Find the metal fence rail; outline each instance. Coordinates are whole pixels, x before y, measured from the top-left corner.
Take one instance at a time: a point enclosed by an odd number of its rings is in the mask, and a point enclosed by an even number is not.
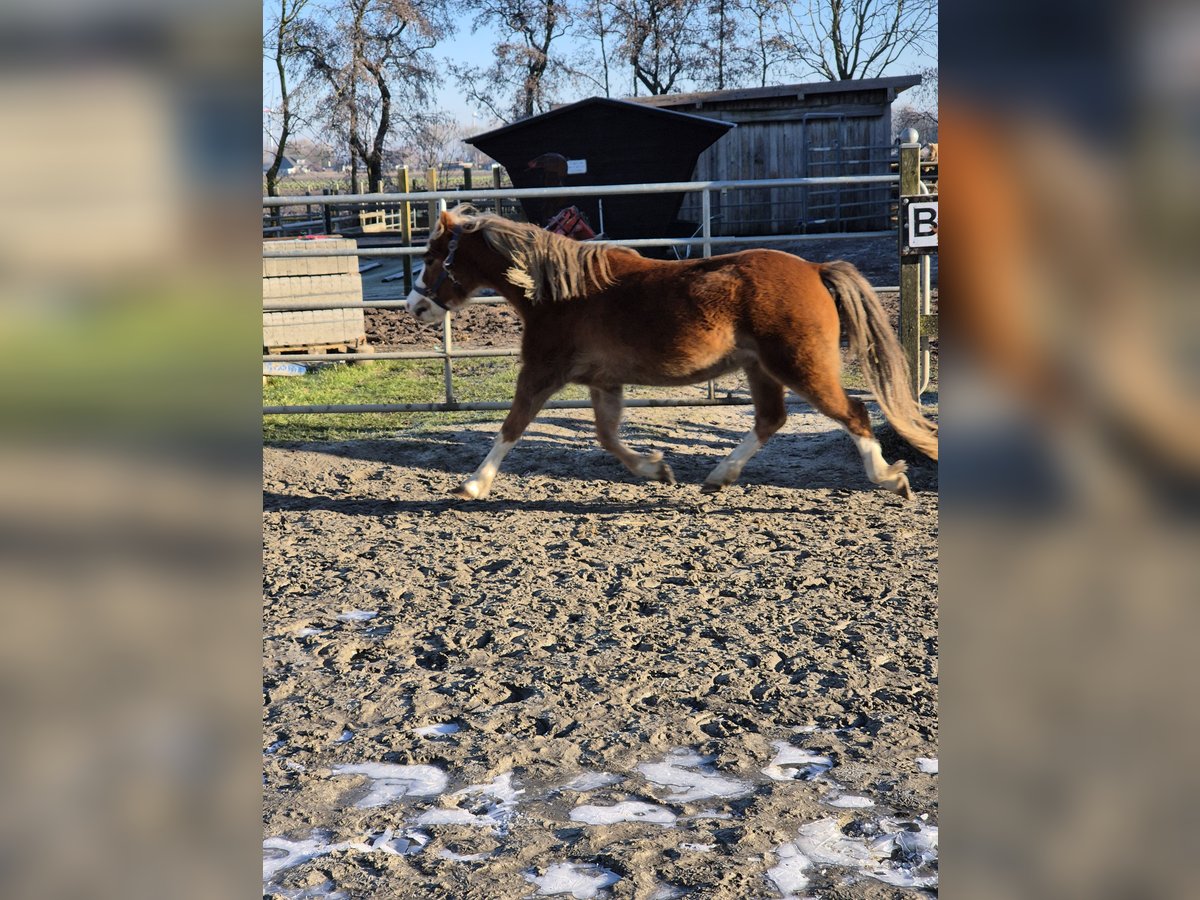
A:
[[[899,185],[900,174],[750,180],[603,185],[543,188],[519,188],[419,191],[403,193],[353,194],[288,197],[263,197],[263,209],[355,204],[375,208],[410,203],[430,204],[430,212],[447,209],[447,201],[497,200],[563,196],[568,197],[666,193],[699,193],[701,201],[701,235],[690,238],[661,238],[600,241],[609,244],[633,247],[700,247],[704,258],[712,255],[713,247],[895,237],[896,231],[849,232],[720,237],[713,234],[712,192],[802,186],[875,184]],[[342,354],[336,360],[443,360],[446,401],[439,403],[352,404],[265,406],[263,415],[505,410],[511,404],[498,401],[458,402],[454,399],[452,361],[458,359],[518,357],[520,348],[456,349],[453,344],[451,317],[443,318],[442,345],[439,349]],[[264,303],[265,311],[293,311],[347,308],[392,309],[405,307],[405,299],[348,303],[291,301],[275,298]],[[748,396],[718,398],[710,380],[706,397],[690,399],[644,398],[626,400],[626,407],[739,405],[751,403]],[[413,256],[423,254],[423,246],[371,248],[306,255],[353,256],[364,258]],[[263,354],[263,362],[329,362],[331,357],[313,354]],[[546,404],[547,409],[591,408],[589,401],[552,401]],[[285,250],[264,249],[263,258],[286,258],[296,255]],[[472,303],[504,303],[503,297],[477,299]],[[875,288],[879,291],[898,290],[891,286]]]

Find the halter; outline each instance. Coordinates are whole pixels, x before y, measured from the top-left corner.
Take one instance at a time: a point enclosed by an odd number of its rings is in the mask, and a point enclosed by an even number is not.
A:
[[[448,248],[448,252],[442,264],[443,268],[432,287],[421,285],[414,285],[414,290],[447,312],[451,311],[449,306],[437,298],[436,293],[448,278],[461,289],[462,285],[452,273],[450,267],[454,260],[462,232],[462,226],[453,226]]]

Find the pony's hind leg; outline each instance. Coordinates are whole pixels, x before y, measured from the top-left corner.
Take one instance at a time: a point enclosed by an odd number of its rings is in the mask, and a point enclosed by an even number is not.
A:
[[[736,481],[745,465],[761,448],[769,438],[783,426],[787,418],[783,385],[754,364],[745,368],[755,409],[755,425],[745,436],[741,442],[707,477],[701,489],[702,493],[713,493]]]
[[[501,463],[547,400],[563,386],[563,381],[547,371],[535,370],[526,365],[519,373],[512,406],[495,439],[493,446],[481,464],[469,478],[452,493],[463,499],[482,499],[487,496]]]
[[[621,442],[618,433],[623,401],[623,388],[619,386],[613,388],[603,388],[591,387],[590,392],[595,418],[596,435],[601,446],[615,456],[635,475],[672,484],[676,482],[669,464],[665,463],[661,451],[652,451],[647,454],[638,454]]]
[[[907,463],[902,460],[889,465],[883,457],[880,445],[871,428],[869,414],[862,402],[846,393],[839,380],[836,368],[830,366],[819,372],[813,371],[802,373],[796,368],[781,379],[798,394],[808,400],[817,410],[840,424],[849,434],[860,454],[869,481],[908,499],[913,499],[913,494],[906,475]],[[781,366],[776,361],[775,374],[782,376]],[[840,359],[835,350],[835,357],[840,367]]]

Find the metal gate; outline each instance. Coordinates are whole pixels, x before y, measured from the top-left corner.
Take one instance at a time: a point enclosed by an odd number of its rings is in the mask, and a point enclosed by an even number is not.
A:
[[[529,197],[590,196],[653,193],[699,193],[701,202],[700,234],[690,238],[635,239],[606,242],[631,247],[668,247],[696,249],[708,258],[716,247],[735,245],[761,245],[894,236],[896,231],[720,237],[712,234],[712,193],[770,188],[900,184],[902,175],[889,175],[611,185],[466,191],[450,190],[400,193],[263,198],[263,206],[270,216],[283,207],[343,207],[349,205],[374,209],[428,202],[431,212],[447,209],[447,202],[512,200]],[[455,349],[451,316],[445,316],[442,327],[442,345],[439,349],[344,354],[336,360],[442,360],[445,398],[441,403],[345,404],[264,406],[263,415],[339,413],[382,413],[507,410],[509,402],[489,401],[459,402],[455,399],[453,361],[457,359],[519,356],[519,348]],[[746,405],[749,399],[731,396],[717,397],[711,381],[706,396],[693,398],[630,398],[624,405],[628,407]],[[263,308],[273,311],[319,310],[345,308],[366,309],[400,309],[406,306],[405,296],[387,300],[346,303],[273,302]],[[355,256],[360,258],[420,256],[424,245],[386,248],[360,248],[354,251],[329,252],[326,256]],[[330,356],[311,354],[263,355],[263,362],[330,362]],[[544,404],[547,409],[591,408],[590,401],[559,400]],[[290,254],[264,249],[263,258],[284,258]],[[475,299],[474,304],[505,303],[501,297]],[[875,287],[877,291],[892,291],[903,290],[903,285]],[[902,310],[902,322],[909,321]]]

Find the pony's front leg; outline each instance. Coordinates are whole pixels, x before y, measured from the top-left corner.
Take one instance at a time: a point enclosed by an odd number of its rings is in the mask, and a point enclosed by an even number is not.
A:
[[[566,383],[545,370],[531,370],[529,366],[524,366],[519,374],[512,406],[488,454],[472,476],[454,491],[455,496],[465,499],[482,499],[487,496],[502,461],[549,398]]]

